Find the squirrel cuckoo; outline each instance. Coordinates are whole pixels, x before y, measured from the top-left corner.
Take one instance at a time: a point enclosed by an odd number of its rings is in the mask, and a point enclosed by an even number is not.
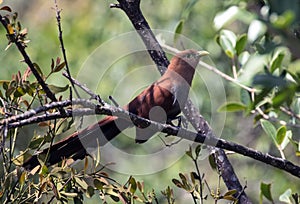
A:
[[[180,113],[182,108],[184,108],[197,64],[199,63],[200,57],[208,54],[208,52],[189,49],[176,54],[172,59],[165,73],[155,82],[143,91],[130,102],[130,103],[123,107],[126,110],[141,117],[162,123],[169,122],[174,119]],[[128,120],[114,116],[106,116],[105,118],[81,131],[74,133],[65,139],[51,146],[47,164],[50,165],[60,162],[63,158],[83,159],[88,153],[85,147],[89,148],[90,146],[102,145],[111,140],[125,129],[135,125],[129,120]],[[156,132],[149,128],[136,126],[136,142],[141,143],[145,142]],[[39,163],[37,157],[42,154],[46,155],[49,150],[49,148],[34,155],[22,165],[29,170],[40,164]]]

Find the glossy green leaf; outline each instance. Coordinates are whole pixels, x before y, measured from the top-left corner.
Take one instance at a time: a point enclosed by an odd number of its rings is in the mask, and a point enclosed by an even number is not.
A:
[[[276,136],[276,130],[272,123],[271,123],[268,121],[264,119],[261,119],[260,122],[262,127],[266,134],[272,138],[276,145],[277,145]]]
[[[218,110],[220,112],[226,111],[227,112],[232,112],[243,111],[247,109],[247,105],[246,107],[244,104],[237,102],[229,102],[221,106]]]
[[[235,49],[238,56],[242,53],[245,48],[247,44],[247,34],[243,34],[239,36],[236,43]]]
[[[182,32],[183,26],[185,21],[183,19],[181,20],[180,20],[176,26],[175,31],[174,40],[174,44],[176,44],[180,35]]]
[[[270,201],[273,202],[273,200],[271,192],[271,184],[266,184],[262,182],[260,186],[260,190],[262,195]]]

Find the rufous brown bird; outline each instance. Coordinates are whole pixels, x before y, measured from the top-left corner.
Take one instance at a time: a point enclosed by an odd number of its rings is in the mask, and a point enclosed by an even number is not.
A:
[[[155,121],[165,123],[175,119],[184,107],[186,102],[197,64],[199,63],[200,57],[208,54],[208,52],[189,49],[176,54],[172,59],[165,73],[155,82],[143,91],[137,96],[127,105],[122,108],[141,117]],[[61,141],[51,146],[47,164],[50,165],[57,163],[63,159],[67,158],[82,159],[89,153],[86,149],[96,147],[96,145],[103,145],[114,138],[125,129],[135,125],[129,120],[128,120],[114,116],[106,116],[105,118],[81,131],[73,133],[72,135]],[[155,132],[153,128],[136,126],[136,143],[142,143],[148,140]],[[45,148],[43,151],[31,157],[23,166],[28,169],[32,169],[39,164],[37,157],[38,155],[45,154],[50,150]]]

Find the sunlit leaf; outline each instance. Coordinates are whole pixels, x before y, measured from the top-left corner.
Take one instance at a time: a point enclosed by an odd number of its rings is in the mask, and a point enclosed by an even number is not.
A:
[[[31,158],[32,155],[27,151],[24,152],[12,159],[13,163],[18,166],[19,166],[23,165],[25,161],[26,161],[30,158]]]
[[[292,204],[291,200],[290,199],[292,195],[292,190],[291,189],[287,189],[284,193],[279,196],[279,201],[290,204]]]
[[[280,145],[280,147],[283,151],[285,148],[290,142],[292,138],[292,131],[290,130],[288,131],[287,131],[285,136],[283,140]]]
[[[227,30],[222,30],[220,33],[219,42],[222,48],[228,57],[233,58],[235,54],[236,39],[236,35],[231,31]]]
[[[248,31],[248,41],[252,43],[256,40],[257,40],[257,38],[263,35],[264,35],[267,30],[267,28],[265,24],[258,20],[253,20],[249,26]]]
[[[25,183],[26,175],[27,174],[24,170],[24,172],[22,172],[21,177],[20,175],[19,182],[22,187]]]

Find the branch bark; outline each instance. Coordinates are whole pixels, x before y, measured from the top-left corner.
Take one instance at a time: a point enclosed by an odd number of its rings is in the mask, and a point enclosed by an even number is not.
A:
[[[140,0],[118,0],[119,4],[112,4],[111,7],[119,8],[124,11],[144,42],[147,49],[150,55],[157,66],[161,74],[163,73],[161,69],[162,66],[167,67],[169,63],[161,47],[155,37],[140,8]],[[236,175],[233,168],[228,159],[223,149],[216,149],[215,152],[218,152],[218,155],[222,155],[222,158],[226,158],[226,159],[219,163],[218,167],[221,173],[222,178],[228,189],[235,189],[239,192],[236,195],[240,194],[240,203],[251,203],[247,196]],[[196,130],[198,132],[206,136],[208,134],[213,132],[205,119],[201,115],[190,99],[189,98],[185,107],[182,111],[186,117]],[[228,178],[232,178],[230,182],[227,182]],[[217,159],[221,158],[220,156],[214,157]]]
[[[215,137],[212,135],[199,132],[197,133],[184,128],[176,127],[166,124],[162,124],[157,122],[142,118],[119,107],[115,107],[108,104],[102,106],[96,105],[89,100],[79,99],[74,101],[68,100],[58,102],[54,102],[46,106],[48,107],[40,107],[32,111],[28,111],[22,114],[4,119],[0,121],[0,129],[6,128],[9,129],[20,127],[30,124],[61,118],[78,116],[99,114],[103,115],[112,115],[132,121],[135,124],[142,124],[151,127],[156,131],[159,131],[168,135],[172,135],[192,141],[199,143],[204,143],[208,145],[212,145],[218,148],[236,152],[237,153],[254,159],[270,165],[274,167],[285,171],[299,178],[300,178],[300,167],[287,160],[281,159],[244,146]],[[50,113],[46,113],[39,115],[32,115],[32,112],[38,112],[44,110],[48,110],[59,107],[64,108],[70,106],[70,104],[81,104],[82,108],[66,110],[65,115],[58,112]],[[225,162],[226,157],[221,154],[219,156],[219,161]],[[228,165],[222,166],[223,170],[220,172],[232,171],[228,169]],[[21,119],[15,122],[15,118]],[[12,121],[9,123],[5,122],[7,121]],[[218,155],[221,151],[217,151]],[[232,178],[229,182],[233,182]],[[226,177],[227,180],[231,177]]]

